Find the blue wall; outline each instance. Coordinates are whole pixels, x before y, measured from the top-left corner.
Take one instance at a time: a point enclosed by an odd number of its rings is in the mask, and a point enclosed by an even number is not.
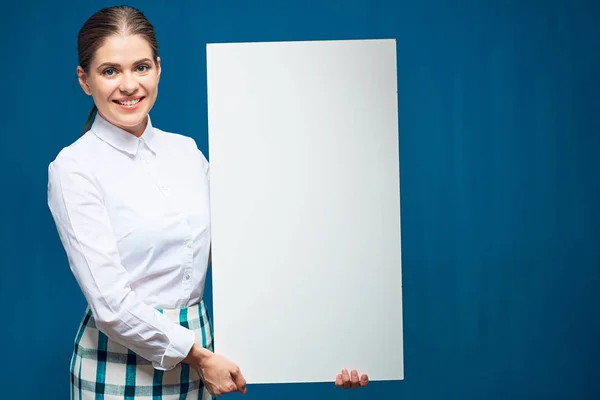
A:
[[[600,78],[600,3],[592,1],[409,1],[357,0],[335,1],[203,1],[132,1],[144,11],[157,28],[163,65],[160,95],[152,117],[157,126],[194,137],[207,154],[205,42],[375,38],[397,38],[398,59],[406,381],[374,383],[367,389],[349,392],[326,385],[283,385],[250,387],[248,399],[376,399],[591,399],[600,397],[600,137]],[[60,149],[79,137],[91,104],[76,83],[76,34],[89,14],[110,3],[101,1],[31,1],[2,6],[0,56],[2,63],[0,109],[1,232],[0,275],[1,324],[0,399],[67,399],[69,362],[75,331],[85,304],[69,268],[46,205],[47,165]]]

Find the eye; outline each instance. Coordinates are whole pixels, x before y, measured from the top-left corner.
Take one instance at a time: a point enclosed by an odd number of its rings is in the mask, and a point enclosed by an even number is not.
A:
[[[140,65],[137,67],[137,71],[140,72],[146,72],[149,68],[149,66],[147,65]]]
[[[108,68],[103,71],[104,76],[105,75],[108,76],[112,76],[117,72],[112,68]]]

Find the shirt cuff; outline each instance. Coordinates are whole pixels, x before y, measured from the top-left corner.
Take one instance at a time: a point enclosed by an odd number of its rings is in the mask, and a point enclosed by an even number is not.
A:
[[[180,325],[174,325],[174,329],[169,336],[171,340],[159,363],[153,362],[152,364],[155,369],[165,371],[172,369],[178,365],[182,360],[186,358],[195,342],[195,336],[194,332]]]

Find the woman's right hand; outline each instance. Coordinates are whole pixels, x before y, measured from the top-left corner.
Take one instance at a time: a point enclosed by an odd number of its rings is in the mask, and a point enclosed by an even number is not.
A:
[[[246,382],[238,366],[219,354],[214,353],[196,344],[195,343],[188,355],[182,362],[188,364],[197,371],[210,394],[217,396],[224,394],[238,391],[246,395]]]

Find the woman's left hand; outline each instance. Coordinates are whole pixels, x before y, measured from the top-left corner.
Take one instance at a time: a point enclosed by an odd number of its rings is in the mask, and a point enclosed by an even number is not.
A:
[[[360,387],[367,386],[368,382],[368,375],[364,374],[359,377],[358,371],[352,370],[350,374],[347,369],[344,368],[336,377],[335,383],[336,387],[342,387],[346,389],[351,388],[356,388]]]

